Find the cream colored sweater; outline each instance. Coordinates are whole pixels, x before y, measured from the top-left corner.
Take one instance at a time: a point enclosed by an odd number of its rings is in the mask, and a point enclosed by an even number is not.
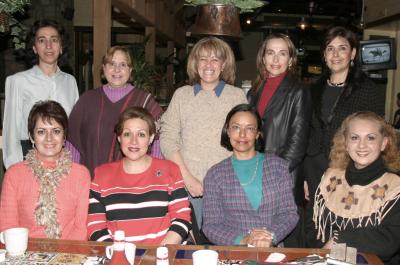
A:
[[[186,165],[193,176],[202,181],[208,170],[211,166],[231,155],[232,154],[220,145],[221,132],[228,112],[235,106],[242,103],[248,103],[242,89],[226,84],[220,96],[216,96],[215,92],[202,90],[195,96],[193,86],[184,86],[176,90],[167,110],[161,118],[161,128],[160,139],[161,151],[168,160],[174,152],[180,151]]]

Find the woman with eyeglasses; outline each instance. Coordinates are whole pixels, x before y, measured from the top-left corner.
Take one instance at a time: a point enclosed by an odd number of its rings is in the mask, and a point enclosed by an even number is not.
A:
[[[239,104],[228,113],[221,135],[221,145],[229,151],[234,151],[232,156],[211,167],[204,180],[203,231],[211,242],[218,245],[250,245],[258,247],[268,247],[280,245],[282,241],[294,228],[298,220],[297,210],[292,191],[292,179],[290,175],[288,162],[272,153],[259,153],[264,149],[262,130],[262,122],[257,110],[249,104]]]
[[[357,58],[359,42],[355,33],[350,30],[343,27],[334,27],[327,30],[324,40],[322,44],[321,51],[325,63],[321,77],[311,87],[311,92],[313,104],[313,111],[311,125],[310,137],[306,157],[304,161],[304,173],[306,181],[305,186],[305,193],[312,197],[315,192],[323,174],[328,167],[329,161],[329,155],[332,144],[332,140],[336,131],[347,116],[358,111],[371,111],[384,116],[385,90],[378,87],[361,71],[357,62]]]
[[[81,97],[73,109],[70,116],[70,131],[68,138],[67,146],[71,151],[75,161],[87,166],[93,177],[94,169],[99,165],[108,162],[112,162],[118,160],[122,157],[113,128],[117,122],[120,114],[129,107],[136,106],[146,108],[157,121],[163,111],[151,94],[133,86],[130,82],[132,81],[132,60],[128,48],[121,46],[115,46],[108,49],[103,59],[102,74],[107,83],[99,88],[85,92]],[[160,156],[160,153],[155,150],[156,156]]]
[[[28,133],[27,127],[28,116],[32,107],[37,101],[50,99],[58,102],[63,106],[68,116],[71,111],[79,96],[78,88],[74,77],[60,70],[58,64],[65,52],[64,35],[64,28],[55,21],[46,19],[35,22],[28,33],[27,52],[32,58],[32,63],[34,66],[30,69],[7,77],[5,87],[5,99],[2,148],[4,165],[7,168],[16,163],[22,161],[27,152],[32,148]]]
[[[0,232],[10,228],[19,227],[29,228],[29,237],[36,238],[44,238],[78,240],[87,240],[87,225],[88,202],[90,183],[90,175],[88,170],[83,166],[72,162],[70,153],[63,148],[68,130],[68,118],[66,112],[60,104],[54,101],[40,101],[34,105],[29,114],[28,121],[29,137],[33,147],[26,156],[26,160],[13,165],[6,171],[2,187],[0,207]]]

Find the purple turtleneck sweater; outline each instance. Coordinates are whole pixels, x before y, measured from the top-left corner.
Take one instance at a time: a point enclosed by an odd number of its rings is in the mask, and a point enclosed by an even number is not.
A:
[[[124,97],[128,94],[135,88],[132,84],[128,83],[125,87],[116,89],[117,88],[112,88],[108,85],[107,84],[102,86],[102,88],[105,94],[110,101],[114,103],[118,101]],[[66,141],[65,145],[66,149],[70,151],[72,156],[72,160],[77,163],[79,163],[80,159],[80,154],[79,152],[70,142]],[[163,158],[159,145],[159,140],[155,140],[152,146],[152,156],[159,158]]]

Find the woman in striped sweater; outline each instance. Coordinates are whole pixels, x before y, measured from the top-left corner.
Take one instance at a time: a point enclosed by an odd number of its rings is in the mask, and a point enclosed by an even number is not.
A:
[[[131,242],[149,244],[179,244],[186,236],[191,227],[189,202],[180,171],[177,165],[170,161],[153,158],[147,154],[154,137],[156,130],[154,119],[148,111],[140,107],[130,107],[122,113],[115,128],[124,158],[118,161],[101,165],[95,169],[95,176],[91,185],[88,224],[88,236],[90,240],[103,241],[111,241],[116,230],[125,230],[126,240]]]

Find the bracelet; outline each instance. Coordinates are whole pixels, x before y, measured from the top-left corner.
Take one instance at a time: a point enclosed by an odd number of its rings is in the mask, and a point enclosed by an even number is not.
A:
[[[278,244],[278,243],[276,239],[275,233],[272,232],[272,245],[275,246]]]

